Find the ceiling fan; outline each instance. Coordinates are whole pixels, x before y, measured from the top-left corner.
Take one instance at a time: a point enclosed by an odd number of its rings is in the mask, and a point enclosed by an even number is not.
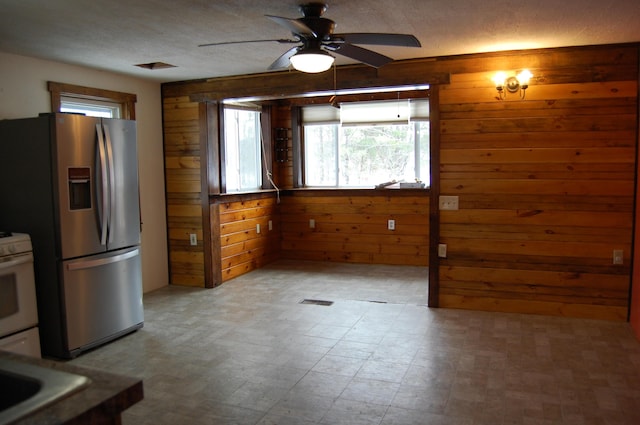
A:
[[[392,61],[392,58],[359,46],[360,44],[369,45],[408,47],[422,47],[419,41],[414,35],[404,34],[382,33],[354,33],[334,34],[335,22],[322,16],[327,9],[327,5],[319,2],[300,4],[299,9],[303,17],[294,19],[270,15],[265,16],[288,30],[293,34],[294,39],[251,40],[222,42],[202,44],[198,47],[257,42],[276,42],[284,44],[299,44],[285,52],[269,66],[268,70],[275,70],[287,68],[291,64],[294,68],[303,72],[316,73],[328,70],[336,58],[329,53],[338,54],[358,61],[370,66],[378,68]]]

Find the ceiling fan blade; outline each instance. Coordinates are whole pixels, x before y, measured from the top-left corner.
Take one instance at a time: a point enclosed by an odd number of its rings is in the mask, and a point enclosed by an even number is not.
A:
[[[334,46],[335,48],[334,52],[339,54],[361,62],[376,68],[380,67],[394,60],[391,58],[373,51],[347,43],[342,43]],[[332,47],[326,46],[330,49]]]
[[[217,46],[221,45],[242,44],[247,43],[270,42],[277,42],[283,44],[295,43],[299,43],[299,40],[287,39],[271,39],[265,40],[264,38],[260,40],[250,40],[234,41],[218,42],[202,44],[198,45],[198,47]]]
[[[331,40],[334,41],[344,40],[344,42],[352,44],[379,45],[393,46],[410,47],[421,47],[421,44],[415,36],[407,34],[375,33],[347,33],[343,34],[335,34],[331,36]]]
[[[283,54],[270,65],[268,69],[270,70],[274,70],[286,68],[289,66],[291,57],[298,52],[299,47],[295,46]]]
[[[299,21],[299,20],[270,15],[264,15],[268,18],[272,20],[278,24],[286,28],[294,34],[303,36],[312,37],[317,37],[314,31],[310,29],[307,25]]]

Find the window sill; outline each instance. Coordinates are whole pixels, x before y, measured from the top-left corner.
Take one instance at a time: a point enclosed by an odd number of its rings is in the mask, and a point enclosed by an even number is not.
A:
[[[216,194],[209,194],[209,200],[210,204],[216,204],[248,200],[255,199],[260,199],[267,198],[276,197],[278,191],[275,189],[267,189],[263,190],[259,190],[246,192],[239,192]]]
[[[286,195],[300,196],[329,195],[360,196],[429,196],[430,191],[430,187],[422,188],[402,188],[397,187],[375,188],[330,188],[310,187],[306,188],[287,189],[280,192]]]
[[[429,196],[430,192],[430,188],[407,188],[389,187],[377,189],[378,188],[325,188],[315,187],[309,188],[281,189],[279,192],[281,196],[382,196]],[[210,204],[218,204],[259,199],[273,198],[278,196],[278,191],[274,189],[268,189],[259,191],[217,194],[209,194],[209,200]]]

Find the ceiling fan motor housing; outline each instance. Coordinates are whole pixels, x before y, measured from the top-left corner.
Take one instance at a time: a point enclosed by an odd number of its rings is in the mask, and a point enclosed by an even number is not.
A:
[[[327,40],[334,30],[335,26],[335,21],[321,17],[323,13],[327,10],[327,5],[323,3],[309,3],[300,5],[299,8],[304,17],[296,19],[305,25],[317,35],[317,40]],[[308,39],[314,38],[316,37],[308,37]]]
[[[318,40],[327,40],[332,33],[335,27],[335,22],[329,19],[325,18],[310,18],[307,17],[303,18],[299,18],[298,21],[302,22],[314,32],[317,36]],[[310,38],[315,38],[317,37],[307,37]]]
[[[325,3],[317,2],[308,3],[299,5],[299,9],[304,17],[319,17],[323,15],[326,11],[328,7]]]

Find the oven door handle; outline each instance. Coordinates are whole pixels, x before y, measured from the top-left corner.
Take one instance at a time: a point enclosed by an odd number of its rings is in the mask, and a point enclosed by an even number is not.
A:
[[[33,262],[33,255],[30,253],[26,254],[8,257],[5,259],[0,259],[0,270],[6,269],[26,263]]]

